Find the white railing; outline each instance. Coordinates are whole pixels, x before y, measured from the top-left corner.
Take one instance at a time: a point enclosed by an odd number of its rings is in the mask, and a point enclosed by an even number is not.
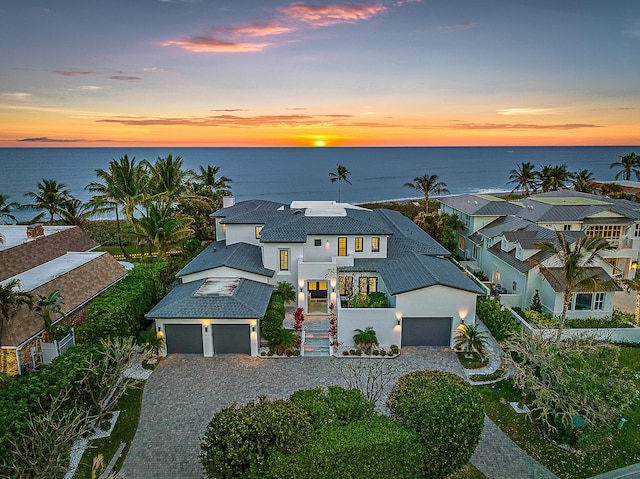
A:
[[[73,328],[71,332],[59,341],[55,341],[51,343],[40,341],[42,360],[42,364],[50,364],[55,358],[68,350],[71,346],[75,345],[75,331]]]

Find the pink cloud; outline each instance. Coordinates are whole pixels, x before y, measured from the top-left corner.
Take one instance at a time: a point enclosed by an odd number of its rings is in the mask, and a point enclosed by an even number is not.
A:
[[[96,73],[93,71],[88,71],[68,70],[56,70],[55,73],[56,73],[63,76],[75,76],[86,75],[90,75]]]
[[[344,23],[355,23],[360,21],[367,20],[388,10],[382,3],[354,3],[313,5],[297,2],[285,7],[278,8],[278,11],[283,14],[290,20],[304,23],[319,27],[329,26]]]
[[[266,24],[262,23],[257,23],[245,25],[221,27],[211,27],[209,30],[211,36],[230,36],[235,37],[239,36],[256,37],[261,37],[275,35],[279,35],[291,32],[295,28],[283,25],[274,22]]]
[[[271,45],[271,43],[227,42],[214,38],[203,36],[195,36],[181,39],[182,40],[172,40],[162,43],[162,46],[176,46],[192,52],[214,52],[218,53],[233,52],[258,52],[263,50]]]

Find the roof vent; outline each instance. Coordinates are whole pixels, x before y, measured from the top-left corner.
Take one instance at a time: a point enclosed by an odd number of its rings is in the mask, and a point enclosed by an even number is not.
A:
[[[303,212],[303,211],[299,209],[295,209],[297,210],[294,210],[293,214],[296,215],[302,214]]]
[[[474,204],[477,205],[478,205],[478,203],[475,199],[474,201]]]

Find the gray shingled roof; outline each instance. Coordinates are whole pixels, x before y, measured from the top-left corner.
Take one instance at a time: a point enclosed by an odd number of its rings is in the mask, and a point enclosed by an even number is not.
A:
[[[264,276],[271,277],[276,273],[272,270],[263,267],[261,247],[245,243],[237,243],[226,246],[225,241],[218,241],[212,243],[181,270],[177,273],[176,277],[181,277],[187,275],[223,266]]]
[[[355,259],[353,267],[342,267],[338,269],[342,272],[377,272],[382,278],[389,294],[394,295],[435,285],[441,285],[480,294],[484,292],[448,259],[435,256],[424,255],[415,252],[389,259]]]
[[[438,201],[455,209],[464,213],[474,216],[499,216],[512,214],[516,214],[521,208],[514,204],[490,195],[479,195],[466,194],[460,195],[444,197],[439,198]]]
[[[285,207],[284,203],[279,203],[266,200],[249,200],[245,201],[239,202],[233,206],[219,209],[210,215],[211,217],[232,219],[237,216],[241,216],[250,213],[248,212],[258,211],[263,213],[271,211],[278,210],[278,208]]]
[[[501,249],[501,244],[497,242],[497,244],[488,249],[493,255],[522,273],[525,273],[534,268],[538,264],[551,256],[551,253],[539,252],[523,262],[515,257],[515,247],[512,251],[508,252]]]
[[[270,299],[273,286],[246,279],[241,279],[238,285],[230,296],[220,295],[201,296],[195,294],[203,283],[208,280],[204,279],[178,285],[169,292],[145,317],[149,319],[170,318],[213,319],[251,319],[263,317]]]

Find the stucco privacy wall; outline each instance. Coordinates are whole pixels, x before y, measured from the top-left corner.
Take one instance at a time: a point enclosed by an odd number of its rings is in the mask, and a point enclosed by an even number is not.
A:
[[[396,295],[396,311],[404,317],[453,317],[452,325],[451,340],[452,345],[454,332],[464,318],[466,324],[475,324],[476,302],[477,294],[444,286],[437,285]]]
[[[344,346],[349,347],[354,346],[353,337],[357,329],[363,330],[370,326],[375,330],[380,346],[390,346],[394,344],[400,346],[401,338],[401,327],[397,325],[396,310],[389,308],[341,308],[338,305],[338,339]]]

